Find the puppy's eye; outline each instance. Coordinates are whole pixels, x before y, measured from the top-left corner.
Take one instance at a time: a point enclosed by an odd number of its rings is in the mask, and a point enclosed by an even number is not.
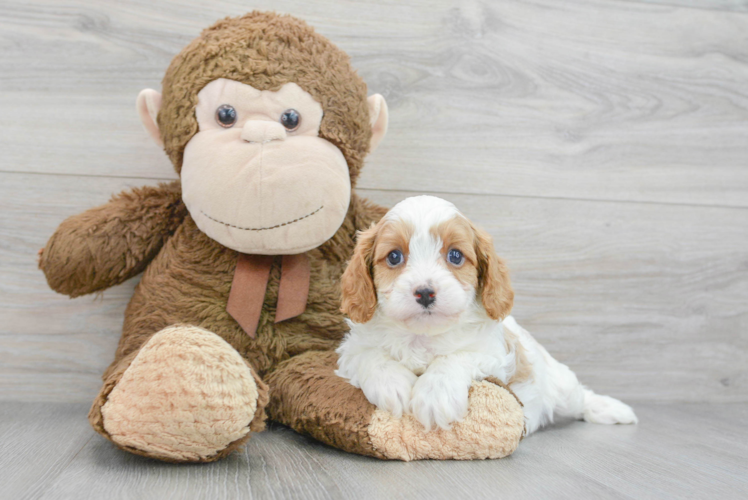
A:
[[[399,250],[392,250],[387,256],[386,261],[390,267],[395,267],[401,264],[403,260],[403,253]]]
[[[448,253],[447,260],[452,264],[456,266],[461,266],[464,262],[464,257],[461,251],[455,249],[451,249]]]
[[[288,131],[292,131],[298,128],[301,120],[300,114],[294,109],[289,109],[284,111],[280,118],[281,123]]]
[[[219,125],[225,128],[229,128],[233,126],[236,122],[237,118],[237,114],[235,109],[232,105],[225,104],[218,107],[216,111],[216,120]]]

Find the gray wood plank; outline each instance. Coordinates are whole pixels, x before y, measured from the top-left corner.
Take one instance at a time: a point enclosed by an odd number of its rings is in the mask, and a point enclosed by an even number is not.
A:
[[[101,373],[111,360],[120,334],[124,311],[137,279],[111,289],[105,293],[73,300],[51,291],[36,264],[37,254],[62,220],[86,209],[106,202],[114,192],[153,181],[138,179],[2,174],[0,180],[0,265],[0,385],[1,399],[76,401],[90,401],[99,390]]]
[[[744,209],[698,207],[494,196],[450,195],[449,199],[496,238],[498,252],[509,262],[516,294],[515,316],[559,359],[568,364],[595,390],[627,399],[662,401],[748,401],[748,340],[746,336],[748,289],[748,212]],[[0,400],[90,401],[99,389],[99,375],[110,362],[118,339],[123,313],[134,283],[128,283],[99,295],[71,300],[50,291],[35,264],[36,253],[62,219],[108,199],[110,193],[148,180],[0,173],[0,330]],[[388,207],[414,193],[364,190],[360,193]]]
[[[93,433],[86,419],[87,410],[86,405],[65,403],[26,403],[22,404],[3,402],[0,405],[0,498],[7,499],[35,498],[58,476],[91,438]]]
[[[638,426],[601,426],[564,420],[525,439],[512,457],[493,461],[453,462],[426,461],[409,463],[381,461],[339,452],[276,424],[251,439],[245,449],[216,463],[193,466],[166,464],[125,453],[95,434],[73,458],[61,458],[52,439],[47,448],[35,451],[37,456],[67,464],[49,480],[38,481],[42,469],[36,463],[15,479],[12,498],[143,498],[282,498],[286,499],[393,498],[463,498],[466,494],[475,499],[512,498],[743,498],[748,485],[748,430],[743,423],[748,416],[746,404],[634,404],[642,421]],[[86,418],[83,404],[75,411],[39,412],[40,406],[16,402],[4,407],[17,417],[14,438],[20,442],[46,442],[38,435],[48,426],[74,427]],[[4,484],[14,471],[2,467],[0,477]],[[73,409],[71,405],[48,404],[47,410],[63,407]]]
[[[391,106],[391,132],[364,172],[360,185],[367,188],[659,202],[746,207],[748,180],[748,15],[738,12],[642,3],[575,0],[559,8],[553,0],[490,2],[359,2],[342,4],[328,0],[320,2],[288,1],[280,7],[306,19],[350,53],[371,91],[385,94]],[[248,5],[225,1],[126,2],[79,0],[69,2],[5,0],[0,19],[5,42],[0,55],[1,156],[0,170],[161,178],[175,176],[163,154],[150,144],[137,121],[133,103],[139,89],[157,86],[171,57],[203,28],[222,16],[242,13]],[[277,2],[259,1],[251,5],[262,10],[278,8]]]
[[[622,0],[638,3],[643,3],[667,6],[685,7],[697,9],[710,10],[718,10],[738,12],[748,12],[748,1],[744,0]]]

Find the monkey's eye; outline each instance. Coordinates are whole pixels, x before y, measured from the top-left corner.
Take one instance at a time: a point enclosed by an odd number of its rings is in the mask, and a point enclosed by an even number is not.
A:
[[[219,125],[225,128],[229,128],[233,126],[236,122],[237,118],[237,114],[235,109],[232,105],[225,104],[218,107],[216,111],[216,120]]]
[[[456,266],[461,266],[464,262],[464,257],[461,251],[455,249],[451,249],[448,253],[447,258],[450,263]]]
[[[403,253],[399,250],[393,250],[388,254],[386,259],[387,263],[390,267],[396,267],[403,262]]]
[[[292,131],[298,128],[301,120],[300,114],[294,109],[288,109],[281,114],[280,120],[281,124],[289,131]]]

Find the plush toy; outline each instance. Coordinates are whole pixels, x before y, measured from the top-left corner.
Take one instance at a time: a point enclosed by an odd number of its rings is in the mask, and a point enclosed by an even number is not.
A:
[[[451,429],[428,432],[409,416],[398,420],[371,405],[360,391],[334,375],[337,359],[334,350],[347,329],[340,307],[340,278],[353,249],[356,232],[370,227],[386,210],[358,197],[353,189],[367,153],[379,143],[387,128],[387,107],[381,95],[368,96],[365,84],[350,66],[348,56],[301,21],[289,16],[255,12],[217,22],[176,56],[163,78],[163,94],[145,89],[138,98],[137,108],[147,130],[166,151],[181,181],[122,192],[106,204],[65,220],[40,254],[40,266],[53,290],[74,297],[100,291],[143,273],[125,314],[123,332],[114,360],[103,376],[104,384],[88,415],[94,430],[129,452],[173,462],[206,462],[222,458],[263,428],[266,416],[346,451],[390,459],[502,457],[514,452],[523,430],[522,410],[514,395],[488,380],[472,386],[469,416]]]

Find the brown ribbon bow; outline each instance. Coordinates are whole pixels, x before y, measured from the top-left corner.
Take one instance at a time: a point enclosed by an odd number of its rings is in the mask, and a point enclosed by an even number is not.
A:
[[[255,338],[270,271],[274,257],[262,255],[251,255],[240,253],[237,264],[227,305],[227,311],[239,324],[250,337]],[[310,261],[305,253],[295,255],[283,255],[281,265],[281,276],[279,286],[275,323],[298,316],[305,310],[308,296],[310,280]]]

